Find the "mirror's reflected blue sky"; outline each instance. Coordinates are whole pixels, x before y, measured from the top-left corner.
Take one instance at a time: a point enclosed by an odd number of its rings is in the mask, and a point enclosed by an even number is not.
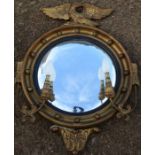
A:
[[[50,74],[52,78],[53,82],[53,89],[55,96],[55,101],[50,103],[60,109],[64,111],[71,112],[86,112],[94,109],[100,106],[102,101],[99,101],[100,81],[101,79],[105,79],[105,72],[109,70],[112,83],[113,86],[115,86],[116,80],[116,72],[113,63],[111,59],[106,52],[102,49],[92,44],[87,42],[82,42],[75,41],[71,42],[67,42],[58,45],[54,47],[45,55],[40,64],[38,72],[38,81],[40,89],[42,89],[45,79],[46,74]],[[102,103],[103,105],[107,99],[106,97]]]

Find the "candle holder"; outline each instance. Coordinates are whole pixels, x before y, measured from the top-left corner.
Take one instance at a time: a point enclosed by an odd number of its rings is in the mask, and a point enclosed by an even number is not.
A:
[[[105,72],[106,83],[105,92],[105,96],[111,99],[114,98],[115,94],[114,87],[113,89],[110,77],[109,72]]]
[[[55,97],[53,93],[53,81],[51,81],[51,75],[47,74],[45,80],[43,88],[41,92],[41,99],[43,100],[47,100],[54,101],[55,99]]]
[[[100,83],[100,88],[99,99],[102,101],[105,97],[105,91],[104,84],[104,80],[101,80]]]

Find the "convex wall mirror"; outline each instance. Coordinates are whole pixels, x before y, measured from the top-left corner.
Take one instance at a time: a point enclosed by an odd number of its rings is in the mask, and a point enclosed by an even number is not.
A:
[[[104,9],[96,7],[90,4],[69,3],[51,8],[43,8],[42,10],[45,14],[54,19],[62,19],[67,20],[67,23],[44,34],[40,38],[36,40],[28,50],[22,62],[18,62],[17,68],[16,83],[21,84],[25,95],[28,101],[28,105],[24,105],[21,109],[23,113],[23,121],[27,118],[31,118],[31,121],[35,121],[35,113],[38,113],[56,125],[50,127],[51,130],[60,132],[62,136],[67,149],[74,154],[76,154],[83,149],[88,138],[91,133],[99,131],[98,125],[108,119],[115,115],[119,118],[123,116],[127,119],[130,112],[134,109],[136,102],[136,98],[137,88],[139,84],[137,73],[137,66],[135,63],[131,63],[126,51],[120,43],[110,35],[95,27],[98,25],[96,19],[104,18],[112,13],[112,9]],[[129,102],[128,99],[132,93],[134,96],[134,105]]]

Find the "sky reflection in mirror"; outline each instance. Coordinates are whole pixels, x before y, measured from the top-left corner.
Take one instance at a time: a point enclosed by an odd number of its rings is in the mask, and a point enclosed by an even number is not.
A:
[[[105,73],[107,70],[110,74],[111,81],[113,86],[115,86],[116,80],[116,71],[112,61],[108,54],[102,49],[91,43],[83,41],[74,41],[70,42],[65,42],[57,45],[48,51],[46,55],[43,58],[40,64],[38,71],[38,81],[40,89],[42,89],[45,80],[46,74],[51,74],[53,82],[53,91],[55,95],[55,101],[49,103],[58,108],[67,112],[76,113],[87,112],[96,108],[100,106],[106,102],[108,98],[105,98],[102,102],[99,100],[100,82],[101,79],[105,79]]]

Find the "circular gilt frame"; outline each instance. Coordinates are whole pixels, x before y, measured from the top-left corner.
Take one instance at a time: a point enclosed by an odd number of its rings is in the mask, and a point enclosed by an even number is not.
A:
[[[113,54],[117,60],[120,68],[120,84],[115,97],[108,105],[102,108],[97,111],[83,115],[70,115],[56,110],[51,108],[47,105],[41,108],[39,112],[41,115],[55,124],[71,128],[85,128],[99,124],[104,121],[112,117],[116,112],[116,110],[113,105],[124,104],[127,100],[130,94],[132,87],[132,71],[131,62],[125,50],[121,44],[115,39],[111,36],[103,31],[97,28],[88,26],[78,25],[66,25],[52,30],[46,33],[36,40],[28,50],[24,58],[23,65],[21,73],[21,81],[24,92],[28,100],[31,105],[39,106],[41,103],[41,99],[35,87],[33,77],[34,67],[37,60],[40,54],[48,45],[57,40],[64,37],[80,36],[84,36],[92,38],[104,44]]]

